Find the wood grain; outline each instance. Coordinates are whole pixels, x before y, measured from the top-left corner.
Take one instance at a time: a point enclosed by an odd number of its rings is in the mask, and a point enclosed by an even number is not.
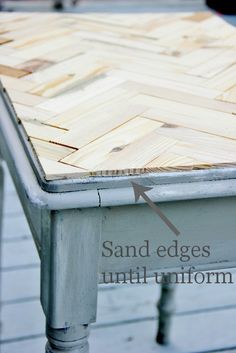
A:
[[[48,180],[99,175],[128,175],[144,173],[151,171],[180,171],[236,165],[236,29],[208,12],[187,13],[106,14],[35,14],[34,18],[29,14],[4,14],[1,26],[3,35],[0,39],[0,71],[1,79],[13,103],[17,115],[24,127]]]

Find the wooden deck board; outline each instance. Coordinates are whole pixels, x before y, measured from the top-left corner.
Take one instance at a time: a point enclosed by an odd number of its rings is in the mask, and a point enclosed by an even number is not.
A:
[[[179,171],[236,165],[236,79],[236,29],[207,12],[190,13],[157,13],[63,14],[36,14],[33,20],[30,14],[3,14],[1,27],[4,33],[0,43],[0,62],[6,63],[6,54],[10,59],[8,65],[0,65],[0,74],[18,115],[28,135],[41,164],[47,180],[94,175],[128,175],[159,171]]]

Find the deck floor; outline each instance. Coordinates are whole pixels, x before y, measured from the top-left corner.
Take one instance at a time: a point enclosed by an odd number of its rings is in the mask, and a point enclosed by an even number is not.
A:
[[[206,9],[204,0],[77,0],[77,6],[72,6],[72,0],[63,0],[65,6],[64,11],[73,12],[128,12],[132,11],[143,12],[156,12],[164,11],[162,12],[171,11],[203,11]],[[5,11],[48,11],[52,9],[53,0],[21,0],[23,1],[15,0],[1,0],[1,2]]]
[[[236,311],[236,283],[229,285],[181,285],[177,288],[176,299],[176,313],[174,317],[171,338],[173,344],[169,347],[163,348],[155,344],[154,339],[157,322],[155,305],[159,295],[160,288],[154,284],[136,286],[128,285],[121,285],[100,287],[98,305],[98,319],[96,324],[92,327],[90,339],[91,353],[128,353],[173,353],[183,352],[187,353],[198,352],[236,352],[236,337],[235,333]],[[44,331],[44,319],[39,300],[39,260],[30,233],[27,223],[10,177],[7,171],[6,177],[3,237],[3,262],[1,271],[3,288],[2,289],[2,324],[1,353],[43,353],[45,344]],[[236,270],[234,277],[234,282],[236,277]]]

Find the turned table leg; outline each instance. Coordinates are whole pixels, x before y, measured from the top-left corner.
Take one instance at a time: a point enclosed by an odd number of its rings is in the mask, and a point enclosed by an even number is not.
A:
[[[53,329],[48,326],[46,330],[48,341],[46,345],[46,353],[85,353],[89,353],[89,346],[88,342],[89,326],[87,325],[79,325],[75,327],[64,329]]]
[[[168,276],[164,276],[163,278],[161,292],[161,296],[157,306],[159,314],[159,325],[157,334],[156,338],[156,342],[160,344],[164,345],[169,343],[170,329],[172,316],[174,312],[175,307],[174,298],[174,294],[176,285],[172,283],[170,283],[170,277]]]

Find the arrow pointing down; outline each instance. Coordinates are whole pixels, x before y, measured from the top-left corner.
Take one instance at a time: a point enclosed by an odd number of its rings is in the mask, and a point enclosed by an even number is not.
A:
[[[165,215],[161,210],[145,193],[153,189],[150,187],[146,187],[133,182],[131,182],[132,186],[133,186],[135,198],[135,202],[139,202],[138,201],[141,196],[146,202],[158,215],[168,227],[176,236],[180,235],[180,232]]]

